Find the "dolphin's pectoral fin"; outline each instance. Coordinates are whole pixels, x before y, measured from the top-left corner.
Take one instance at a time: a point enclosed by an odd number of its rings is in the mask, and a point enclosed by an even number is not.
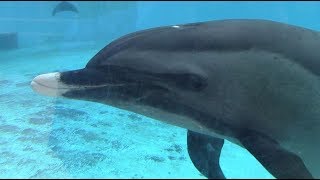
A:
[[[300,157],[295,154],[288,151],[282,148],[276,141],[269,137],[265,135],[258,132],[248,130],[241,134],[241,137],[238,138],[244,147],[264,166],[275,178],[286,179],[308,178],[309,179],[313,178],[310,172],[308,171]]]
[[[223,139],[213,137],[205,135],[188,130],[187,136],[188,152],[191,159],[194,165],[202,174],[208,178],[213,179],[225,179],[225,177],[220,167],[219,160],[222,147],[223,147],[224,141]]]

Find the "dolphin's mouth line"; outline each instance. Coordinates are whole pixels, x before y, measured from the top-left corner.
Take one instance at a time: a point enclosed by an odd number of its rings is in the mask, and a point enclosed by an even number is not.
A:
[[[38,85],[51,89],[60,89],[58,88],[50,87],[44,84],[38,82],[34,80],[32,82],[37,84]]]
[[[32,82],[33,82],[39,85],[50,89],[63,90],[81,89],[89,89],[93,88],[108,87],[118,87],[125,86],[125,84],[115,84],[117,85],[111,84],[96,85],[90,86],[91,85],[81,86],[66,85],[64,85],[68,87],[51,87],[42,83],[36,82],[38,81],[33,80]]]

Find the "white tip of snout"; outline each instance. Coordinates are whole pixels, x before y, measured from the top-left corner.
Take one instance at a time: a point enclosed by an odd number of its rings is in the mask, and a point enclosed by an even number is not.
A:
[[[44,74],[37,76],[32,80],[31,85],[32,89],[36,92],[42,95],[48,96],[52,96],[54,97],[59,96],[63,93],[59,87],[60,77],[60,73],[56,72],[54,73],[50,73]]]

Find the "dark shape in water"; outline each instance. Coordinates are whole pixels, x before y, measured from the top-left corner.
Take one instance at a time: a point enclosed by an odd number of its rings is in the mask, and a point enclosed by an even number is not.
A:
[[[3,50],[14,49],[18,48],[18,34],[15,32],[11,32],[7,33],[0,33],[0,50]]]
[[[77,13],[79,13],[78,9],[72,4],[66,1],[63,1],[61,2],[57,5],[56,6],[52,12],[52,16],[55,16],[56,14],[56,13],[65,11],[69,11]]]

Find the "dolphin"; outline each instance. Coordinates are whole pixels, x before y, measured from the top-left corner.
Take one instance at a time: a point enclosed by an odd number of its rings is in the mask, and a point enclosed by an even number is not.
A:
[[[152,28],[128,34],[110,43],[93,56],[84,68],[65,72],[53,72],[36,76],[31,83],[33,90],[41,95],[96,102],[135,112],[169,124],[187,129],[188,152],[195,167],[207,178],[225,178],[219,164],[220,154],[224,141],[228,140],[246,149],[276,178],[320,178],[320,142],[320,78],[320,36],[318,32],[310,29],[268,20],[254,19],[227,19]]]
[[[56,14],[57,13],[65,11],[69,11],[77,13],[79,12],[77,8],[72,4],[71,3],[66,1],[61,1],[63,2],[58,3],[55,7],[52,12],[52,16],[55,16]]]

